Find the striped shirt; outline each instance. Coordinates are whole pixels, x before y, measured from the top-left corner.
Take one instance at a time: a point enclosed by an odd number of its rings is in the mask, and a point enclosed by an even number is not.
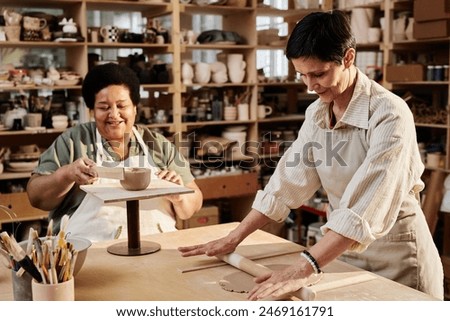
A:
[[[420,210],[419,201],[419,193],[424,187],[421,177],[424,167],[419,154],[413,117],[408,105],[400,98],[369,78],[358,70],[357,80],[352,98],[342,118],[331,129],[330,120],[329,105],[318,100],[309,106],[297,139],[285,153],[264,190],[258,192],[252,207],[276,221],[281,222],[286,218],[290,210],[299,207],[312,197],[321,186],[326,191],[330,204],[327,215],[327,222],[321,230],[325,233],[330,229],[356,241],[352,250],[359,252],[363,251],[374,241],[386,235],[399,220]]]

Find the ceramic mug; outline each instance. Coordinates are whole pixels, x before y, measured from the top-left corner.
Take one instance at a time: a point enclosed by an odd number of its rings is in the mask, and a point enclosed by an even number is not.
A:
[[[24,16],[23,19],[23,28],[26,30],[31,30],[38,31],[43,29],[47,26],[47,22],[46,19],[42,18],[32,17],[28,16]]]
[[[267,116],[271,114],[272,114],[272,107],[265,105],[258,105],[258,107],[257,114],[259,119],[263,119]]]
[[[105,25],[100,28],[99,32],[102,37],[104,42],[118,42],[119,38],[119,28],[115,26],[109,25]]]

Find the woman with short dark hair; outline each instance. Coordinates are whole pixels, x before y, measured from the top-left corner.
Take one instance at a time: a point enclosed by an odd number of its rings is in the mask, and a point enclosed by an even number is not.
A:
[[[288,268],[257,278],[257,284],[248,296],[252,301],[270,296],[280,296],[305,286],[307,278],[314,273],[320,273],[322,268],[335,259],[340,258],[349,263],[429,294],[443,300],[443,267],[419,202],[419,193],[425,188],[421,178],[424,168],[418,149],[414,120],[408,105],[400,98],[369,78],[355,66],[356,51],[348,17],[344,12],[336,11],[311,13],[297,23],[288,40],[286,55],[310,91],[314,91],[320,98],[309,106],[297,139],[285,153],[265,188],[257,193],[252,209],[239,226],[225,237],[208,243],[180,248],[183,256],[204,254],[211,256],[232,252],[241,241],[254,231],[272,220],[279,222],[285,220],[290,211],[301,206],[321,187],[327,192],[330,206],[327,212],[327,222],[321,229],[324,235],[314,246],[303,252]]]

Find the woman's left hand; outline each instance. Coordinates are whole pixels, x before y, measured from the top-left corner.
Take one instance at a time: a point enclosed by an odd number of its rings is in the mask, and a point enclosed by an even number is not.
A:
[[[158,178],[166,180],[175,183],[179,185],[184,186],[181,176],[176,172],[172,170],[161,170],[160,172],[156,174]],[[177,202],[181,201],[182,197],[182,195],[172,195],[170,196],[165,196],[172,202]]]
[[[180,175],[176,172],[172,170],[161,170],[160,172],[156,174],[160,179],[168,180],[169,181],[183,186],[183,182]]]
[[[277,271],[255,278],[256,286],[249,292],[248,299],[254,301],[270,297],[276,299],[282,299],[287,294],[295,292],[306,285],[307,281],[307,277],[303,276],[301,271],[296,265],[292,265],[282,270]]]

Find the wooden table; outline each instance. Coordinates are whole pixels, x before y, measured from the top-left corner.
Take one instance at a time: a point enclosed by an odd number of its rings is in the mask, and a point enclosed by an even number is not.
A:
[[[218,283],[224,276],[237,271],[237,269],[214,258],[202,256],[183,258],[176,248],[182,245],[190,245],[211,240],[229,233],[239,223],[227,223],[153,235],[143,237],[143,239],[160,243],[161,250],[151,255],[125,257],[112,255],[105,248],[118,241],[112,241],[95,243],[89,250],[84,266],[75,279],[76,300],[92,301],[99,300],[124,301],[219,301],[246,300],[246,294],[224,291]],[[325,282],[367,274],[371,274],[371,280],[364,282],[317,293],[316,300],[434,300],[430,296],[392,281],[353,267],[343,262],[335,261],[324,269],[326,277],[318,285]],[[249,258],[264,256],[268,257],[254,261],[265,265],[276,264],[288,264],[298,258],[298,253],[304,247],[260,230],[258,230],[247,238],[238,248],[237,252]],[[3,266],[0,270],[0,300],[12,300],[11,272]],[[195,271],[181,273],[181,270],[204,267]],[[212,264],[219,266],[206,268]]]

